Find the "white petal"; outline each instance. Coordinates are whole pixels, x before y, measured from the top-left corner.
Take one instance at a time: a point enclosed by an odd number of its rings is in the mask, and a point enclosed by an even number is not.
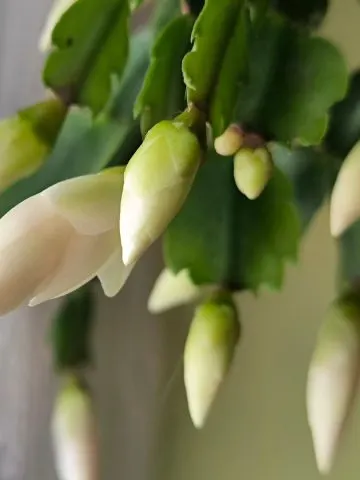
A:
[[[191,187],[191,183],[187,180],[176,184],[157,193],[159,194],[146,197],[139,195],[130,188],[125,187],[123,193],[121,201],[120,222],[120,230],[123,253],[123,260],[125,264],[130,264],[137,261],[146,250],[159,236],[165,229],[174,216],[176,215],[183,204]]]
[[[117,231],[108,232],[98,236],[89,236],[76,234],[75,230],[73,230],[74,234],[63,258],[61,264],[53,276],[47,281],[41,284],[28,305],[33,306],[54,298],[60,297],[73,291],[85,284],[95,277],[100,268],[104,265],[112,254],[119,247],[119,236]]]
[[[120,167],[107,170],[98,174],[88,175],[63,181],[45,190],[42,195],[47,197],[52,203],[55,209],[69,221],[78,232],[87,235],[96,235],[118,227],[118,221],[120,209],[120,203],[123,185],[123,178],[124,168]]]
[[[324,474],[329,473],[331,469],[347,415],[354,396],[357,383],[359,357],[358,353],[342,351],[336,354],[325,364],[315,365],[310,369],[307,388],[307,403],[308,419],[312,434],[316,458],[319,471]]]
[[[173,308],[190,303],[198,299],[203,295],[207,293],[211,290],[211,287],[199,287],[192,282],[187,269],[185,269],[176,274],[174,274],[170,269],[164,269],[160,274],[155,283],[148,300],[148,310],[153,314],[160,313]]]
[[[121,289],[125,283],[129,276],[133,268],[134,264],[132,264],[129,266],[125,266],[122,260],[122,251],[120,247],[108,260],[100,269],[97,274],[100,281],[103,289],[106,296],[110,297],[114,297]]]
[[[46,202],[41,201],[41,197],[36,196],[23,202],[11,211],[0,220],[0,316],[19,306],[26,303],[36,289],[59,265],[72,229],[61,217],[55,214]]]
[[[331,233],[334,237],[338,237],[360,217],[360,191],[359,187],[360,183],[360,142],[355,145],[345,160],[341,168],[335,183],[331,197],[330,214],[330,223]]]
[[[51,48],[52,44],[52,36],[53,30],[56,25],[63,15],[70,7],[77,0],[55,0],[52,7],[45,24],[39,41],[39,49],[41,52],[45,52]]]

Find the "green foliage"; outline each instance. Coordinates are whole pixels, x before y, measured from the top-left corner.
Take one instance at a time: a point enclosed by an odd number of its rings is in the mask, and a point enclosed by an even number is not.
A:
[[[89,107],[96,113],[102,110],[109,97],[111,90],[111,76],[115,74],[120,76],[125,66],[128,52],[128,19],[129,11],[128,0],[78,0],[64,15],[54,29],[52,41],[56,48],[50,55],[46,63],[43,76],[45,84],[60,94],[67,102],[78,103]]]
[[[284,145],[277,143],[271,143],[269,147],[275,163],[287,176],[292,183],[296,201],[302,221],[303,229],[307,227],[316,212],[331,191],[332,179],[335,173],[338,161],[333,157],[312,147],[303,147],[292,149]]]
[[[331,112],[331,120],[325,141],[325,145],[329,152],[339,156],[346,157],[349,152],[360,138],[360,71],[355,71],[352,76],[346,97],[340,102],[334,106]]]
[[[296,258],[300,231],[300,220],[294,205],[290,183],[282,173],[276,169],[272,178],[261,196],[255,200],[248,200],[237,190],[233,177],[233,163],[231,159],[218,156],[212,152],[199,172],[192,190],[182,210],[173,221],[165,235],[164,246],[166,265],[176,272],[188,267],[194,282],[201,284],[212,283],[224,285],[237,290],[244,289],[258,290],[262,285],[278,289],[282,284],[285,261]]]
[[[51,341],[53,349],[54,363],[55,368],[61,370],[82,367],[90,363],[91,359],[90,337],[94,311],[94,301],[90,285],[88,285],[74,292],[66,297],[62,306],[54,319],[51,332]]]
[[[360,221],[358,221],[349,228],[345,232],[341,237],[338,243],[339,247],[340,263],[340,279],[345,282],[349,282],[358,281],[360,277]]]
[[[205,5],[195,23],[192,34],[193,46],[192,51],[187,54],[183,61],[183,72],[185,81],[187,88],[187,95],[189,103],[193,102],[199,106],[204,106],[214,86],[219,68],[227,42],[232,33],[236,23],[239,9],[242,5],[244,0],[223,0],[220,2],[217,0],[206,0]]]
[[[329,0],[271,0],[271,5],[290,19],[298,24],[316,28],[321,24],[327,12],[329,4]]]
[[[185,86],[183,80],[181,67],[183,58],[190,47],[190,36],[193,23],[193,19],[191,16],[183,15],[174,19],[160,34],[154,44],[151,55],[151,61],[141,90],[135,104],[134,111],[135,116],[141,116],[142,132],[144,136],[150,128],[160,121],[166,119],[170,119],[182,111],[185,106]]]
[[[229,125],[233,119],[234,113],[234,100],[246,79],[248,71],[248,44],[249,22],[248,14],[245,4],[239,10],[236,26],[226,48],[217,81],[211,98],[210,119],[214,136],[217,137],[222,134]]]
[[[344,97],[347,87],[347,68],[341,55],[331,43],[319,37],[311,37],[305,32],[295,28],[283,18],[272,14],[267,16],[261,27],[257,29],[251,40],[249,56],[251,60],[249,67],[249,80],[246,86],[240,89],[237,104],[235,120],[268,137],[281,141],[296,141],[304,145],[319,144],[326,132],[328,121],[328,111],[333,104]]]

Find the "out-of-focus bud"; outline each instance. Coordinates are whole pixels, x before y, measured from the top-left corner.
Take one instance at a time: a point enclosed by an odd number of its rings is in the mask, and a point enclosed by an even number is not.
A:
[[[123,262],[127,265],[136,261],[153,242],[161,235],[183,204],[190,190],[200,163],[202,151],[198,139],[182,121],[175,119],[175,121],[163,121],[154,126],[147,134],[143,143],[131,159],[125,171],[124,188],[121,202],[120,221],[120,232],[123,250]]]
[[[273,167],[272,160],[270,154],[266,148],[257,148],[253,150],[249,148],[241,148],[234,158],[234,177],[236,185],[241,192],[250,199],[256,199],[261,194],[268,182],[271,176]]]
[[[66,111],[65,107],[60,100],[53,98],[30,107],[7,119],[0,121],[0,192],[14,183],[34,173],[44,162],[54,141],[63,121]]]
[[[334,237],[338,237],[349,227],[360,218],[360,191],[359,187],[360,183],[360,142],[358,142],[347,156],[341,168],[332,192],[330,210],[330,224],[331,232]]]
[[[184,378],[190,414],[194,424],[198,429],[203,426],[220,385],[228,371],[231,365],[240,332],[240,327],[236,308],[229,293],[222,292],[215,294],[197,308],[189,332],[184,351]]]
[[[214,147],[216,151],[219,155],[226,156],[231,156],[235,154],[242,147],[244,139],[242,130],[238,125],[232,124],[226,129],[224,133],[215,139],[214,143]]]
[[[170,270],[165,268],[160,274],[155,283],[152,291],[149,297],[148,304],[148,309],[151,313],[158,314],[170,309],[190,303],[197,300],[210,291],[214,287],[208,286],[201,286],[194,284],[187,269],[185,269],[175,274]]]
[[[348,292],[335,301],[330,307],[319,333],[316,348],[312,359],[308,376],[307,393],[307,403],[308,419],[312,434],[317,464],[320,472],[324,474],[329,473],[333,463],[334,458],[345,423],[350,411],[359,380],[360,352],[360,297],[354,292]]]
[[[94,414],[92,401],[88,391],[79,381],[76,377],[68,375],[64,380],[64,384],[61,388],[57,398],[53,414],[52,427],[53,444],[56,468],[60,480],[99,480],[98,461],[98,449],[96,429],[96,423]]]
[[[41,52],[45,52],[49,50],[52,46],[52,34],[54,29],[56,25],[64,14],[77,0],[54,0],[53,4],[45,24],[43,28],[39,42],[39,49]]]

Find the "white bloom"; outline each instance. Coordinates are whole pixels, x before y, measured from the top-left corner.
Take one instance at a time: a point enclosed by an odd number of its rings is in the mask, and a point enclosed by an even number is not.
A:
[[[165,268],[160,274],[155,283],[148,300],[148,309],[151,313],[158,314],[173,308],[187,304],[197,300],[210,291],[213,287],[209,286],[199,286],[193,283],[187,269],[185,269],[175,274],[170,270]]]
[[[98,174],[79,177],[61,182],[22,202],[0,219],[0,315],[25,304],[34,305],[61,296],[78,288],[98,275],[106,294],[111,297],[120,290],[131,270],[131,266],[125,268],[121,259],[122,253],[118,225],[119,209],[123,183],[123,168],[113,168]]]
[[[65,379],[65,385],[61,388],[55,405],[52,423],[52,432],[56,469],[60,480],[99,480],[98,459],[98,446],[96,430],[96,424],[91,397],[85,388],[81,386],[76,377],[71,376]]]
[[[330,222],[331,234],[335,237],[339,236],[356,221],[360,218],[360,191],[359,187],[360,183],[360,142],[358,142],[347,156],[341,168],[335,183],[331,197],[330,214]]]
[[[45,52],[51,48],[52,44],[52,34],[55,27],[63,15],[77,0],[54,0],[53,4],[45,24],[43,28],[39,42],[39,49],[41,52]]]

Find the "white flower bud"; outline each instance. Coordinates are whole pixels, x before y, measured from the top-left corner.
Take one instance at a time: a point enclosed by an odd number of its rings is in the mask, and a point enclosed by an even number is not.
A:
[[[190,303],[197,300],[210,291],[212,287],[208,286],[199,286],[194,284],[187,269],[185,269],[175,274],[170,270],[165,268],[160,274],[155,283],[148,300],[148,309],[151,313],[158,314],[170,309]]]
[[[220,386],[231,365],[239,337],[240,329],[236,308],[232,301],[230,294],[220,293],[215,295],[197,308],[191,325],[185,347],[184,358],[184,378],[190,414],[194,424],[198,429],[203,426],[212,404]]]
[[[91,397],[88,392],[75,377],[70,376],[65,379],[64,385],[59,392],[56,402],[53,415],[52,426],[53,445],[54,451],[56,470],[60,480],[99,480],[98,457],[98,443],[96,429],[96,424]]]
[[[360,183],[360,142],[358,142],[347,156],[341,168],[337,178],[332,192],[330,208],[330,222],[331,234],[335,237],[339,236],[356,221],[360,218],[360,191],[359,187]]]
[[[63,104],[57,99],[50,99],[21,111],[13,117],[0,121],[0,192],[4,190],[16,182],[32,174],[39,169],[46,159],[55,138],[60,128],[65,115],[66,110]]]
[[[325,474],[330,472],[346,419],[349,414],[359,381],[360,349],[360,300],[355,293],[349,293],[337,300],[330,308],[320,331],[315,351],[312,359],[308,376],[307,395],[307,403],[308,419],[312,434],[317,463],[320,472]]]
[[[234,158],[234,177],[236,185],[241,192],[250,199],[256,199],[264,189],[270,179],[273,167],[270,154],[266,148],[260,148],[253,149],[245,148],[240,149]]]
[[[144,252],[163,232],[169,223],[178,212],[183,204],[192,185],[201,160],[201,149],[197,137],[181,122],[162,121],[156,125],[148,132],[142,145],[131,159],[125,171],[124,188],[121,204],[120,221],[120,231],[123,250],[123,261],[127,265],[137,260]]]
[[[234,124],[229,126],[224,133],[215,139],[214,144],[215,151],[220,155],[225,156],[232,156],[242,147],[244,139],[242,131],[238,125]]]

